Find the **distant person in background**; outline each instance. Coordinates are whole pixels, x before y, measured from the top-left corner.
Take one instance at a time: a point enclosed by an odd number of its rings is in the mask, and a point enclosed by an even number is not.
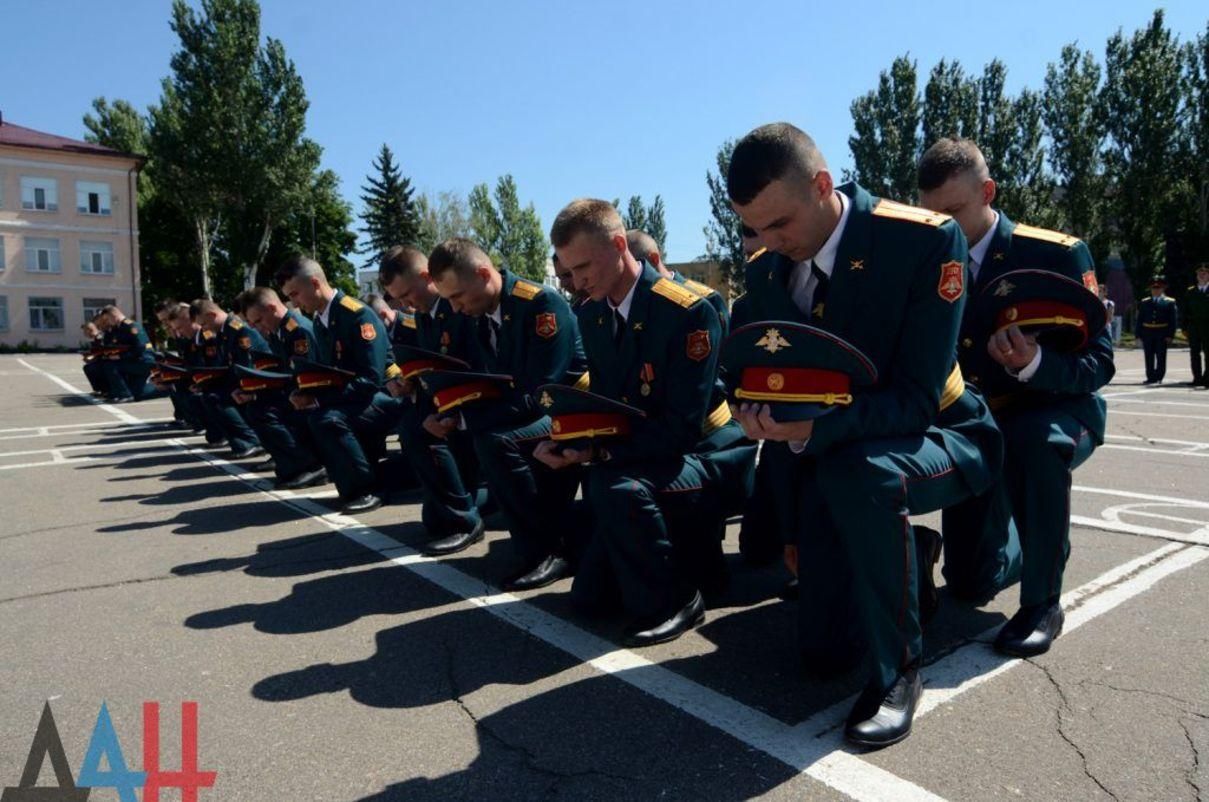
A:
[[[1194,284],[1188,288],[1184,299],[1185,311],[1182,329],[1189,342],[1192,368],[1192,385],[1209,389],[1209,263],[1201,263],[1196,270]]]
[[[1121,327],[1121,319],[1116,313],[1116,303],[1108,297],[1108,285],[1100,284],[1097,289],[1098,295],[1105,307],[1111,336],[1114,345],[1119,343]]]
[[[1142,344],[1144,351],[1146,378],[1144,384],[1160,384],[1165,377],[1167,350],[1173,339],[1176,331],[1178,315],[1176,302],[1165,294],[1166,282],[1162,277],[1156,277],[1150,285],[1151,297],[1142,300],[1139,305],[1135,333]]]

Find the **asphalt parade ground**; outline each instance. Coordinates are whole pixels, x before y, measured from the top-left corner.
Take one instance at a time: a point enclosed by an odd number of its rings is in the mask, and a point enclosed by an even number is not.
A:
[[[1143,388],[1140,351],[1121,351],[1109,398],[1109,440],[1074,477],[1072,552],[1066,576],[1066,630],[1048,655],[1024,661],[998,657],[988,643],[1017,603],[1015,587],[978,609],[942,596],[941,611],[927,631],[925,694],[909,740],[876,753],[846,749],[840,727],[856,688],[849,682],[820,683],[803,674],[794,649],[794,604],[776,597],[786,575],[780,567],[750,569],[737,557],[737,520],[727,532],[733,584],[699,629],[670,644],[636,652],[617,646],[623,621],[581,621],[568,606],[569,580],[528,594],[504,594],[493,584],[511,567],[505,533],[497,530],[469,551],[437,561],[420,556],[419,497],[396,492],[387,506],[355,519],[330,511],[331,485],[300,493],[273,491],[267,477],[204,448],[202,439],[164,428],[172,413],[167,399],[112,407],[89,400],[78,355],[0,356],[0,787],[17,786],[48,699],[73,777],[78,776],[103,702],[130,768],[144,767],[143,702],[160,702],[160,765],[170,771],[181,766],[181,702],[198,703],[197,768],[218,773],[199,800],[696,799],[1201,799],[1209,785],[1209,391],[1188,388],[1187,351],[1172,351],[1166,385]],[[118,800],[115,789],[95,788],[90,801]],[[54,784],[48,759],[40,782]]]

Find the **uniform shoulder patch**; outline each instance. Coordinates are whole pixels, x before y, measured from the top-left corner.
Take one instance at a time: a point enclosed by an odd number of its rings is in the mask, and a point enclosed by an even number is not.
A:
[[[874,216],[911,222],[936,227],[951,219],[949,215],[932,211],[885,199],[880,199],[872,212]]]
[[[1029,239],[1038,240],[1060,245],[1069,249],[1081,241],[1076,237],[1060,232],[1022,224],[1018,224],[1013,231],[1013,237],[1019,236]]]
[[[402,316],[401,320],[402,324],[405,328],[413,329],[417,329],[417,323],[414,315],[408,314]]]
[[[357,312],[364,308],[364,304],[357,300],[347,295],[343,295],[340,301],[341,306],[350,311]]]
[[[285,327],[287,331],[292,332],[297,329],[299,325],[296,319],[292,317],[286,319]]]
[[[751,263],[763,256],[767,251],[767,247],[762,247],[753,253],[746,259],[746,263]]]
[[[510,295],[527,300],[532,300],[540,294],[544,289],[541,285],[521,279],[518,279],[514,285]]]
[[[703,297],[708,297],[714,294],[715,290],[707,285],[691,279],[685,279],[683,286]]]
[[[694,304],[701,301],[701,297],[695,293],[667,278],[659,278],[652,286],[652,292],[665,298],[685,308],[689,308]]]

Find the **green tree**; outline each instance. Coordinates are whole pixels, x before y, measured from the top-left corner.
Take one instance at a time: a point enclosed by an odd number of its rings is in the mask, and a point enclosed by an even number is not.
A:
[[[421,215],[413,197],[414,191],[408,178],[403,176],[390,148],[383,144],[373,164],[373,173],[367,177],[361,198],[364,206],[361,216],[363,221],[362,231],[366,236],[366,245],[358,252],[369,256],[363,266],[367,267],[376,265],[385,251],[396,244],[413,245],[420,241],[422,234]]]
[[[854,179],[875,195],[905,202],[911,202],[916,196],[917,161],[921,151],[919,133],[921,114],[915,62],[905,55],[895,59],[890,69],[880,74],[878,88],[855,100],[850,106],[855,132],[848,140],[855,167],[846,177]]]
[[[497,266],[505,267],[517,274],[539,282],[545,280],[549,246],[538,215],[532,203],[522,208],[519,199],[516,184],[511,175],[504,175],[498,179],[493,197],[486,184],[479,184],[472,189],[468,199],[470,227],[476,241],[491,257]]]
[[[1120,30],[1110,38],[1106,48],[1104,85],[1101,89],[1099,109],[1108,138],[1104,155],[1113,220],[1126,264],[1139,291],[1155,270],[1163,266],[1167,220],[1179,217],[1178,198],[1190,196],[1187,179],[1171,169],[1180,155],[1181,83],[1182,52],[1172,32],[1165,26],[1163,11],[1157,10],[1148,25],[1127,38]]]
[[[977,82],[966,74],[959,62],[942,59],[932,70],[925,88],[922,115],[922,148],[926,149],[943,137],[973,138],[977,134],[979,90]]]
[[[1209,255],[1209,23],[1205,32],[1186,46],[1184,54],[1187,93],[1184,105],[1188,111],[1185,155],[1186,172],[1193,184],[1192,190],[1195,201],[1188,216],[1190,225],[1198,241],[1195,246],[1202,256]]]
[[[659,247],[662,258],[667,259],[666,243],[667,233],[664,202],[661,196],[657,194],[647,210],[647,225],[645,230],[654,238]]]
[[[340,195],[338,177],[332,170],[322,170],[315,175],[311,184],[308,203],[301,205],[275,229],[267,258],[257,278],[257,283],[263,286],[272,286],[273,272],[282,261],[293,253],[306,253],[322,265],[331,284],[354,296],[358,294],[355,265],[348,257],[356,248],[356,233],[352,230],[353,218],[352,206]]]
[[[706,171],[706,181],[708,189],[711,218],[703,230],[706,240],[706,251],[702,258],[717,262],[720,266],[720,272],[733,297],[744,292],[746,258],[742,249],[741,221],[731,204],[726,187],[726,178],[736,141],[728,138],[719,148],[716,155],[716,171]]]
[[[226,281],[249,287],[268,250],[273,232],[279,222],[308,200],[313,173],[319,164],[320,147],[304,137],[307,103],[301,80],[278,40],[261,42],[259,4],[253,0],[202,0],[199,12],[179,0],[174,0],[170,26],[181,41],[170,62],[172,75],[164,80],[161,101],[151,109],[149,150],[155,164],[157,186],[172,188],[167,194],[189,224],[194,237],[204,293],[211,292],[215,248],[220,244],[226,255],[225,269],[238,272]]]
[[[428,254],[438,243],[453,237],[471,237],[473,233],[471,229],[466,201],[457,193],[450,191],[441,191],[433,199],[425,192],[416,197],[416,207],[420,220],[420,234],[416,246]]]
[[[647,216],[647,211],[640,196],[631,196],[628,203],[626,212],[623,213],[623,222],[627,230],[634,229],[646,231],[648,223]]]
[[[1058,63],[1048,64],[1043,91],[1042,114],[1049,140],[1048,160],[1060,189],[1055,206],[1060,214],[1058,225],[1066,231],[1087,240],[1098,261],[1108,253],[1102,226],[1105,191],[1100,153],[1104,137],[1102,121],[1097,113],[1097,96],[1102,71],[1091,51],[1080,51],[1074,43],[1063,47]]]

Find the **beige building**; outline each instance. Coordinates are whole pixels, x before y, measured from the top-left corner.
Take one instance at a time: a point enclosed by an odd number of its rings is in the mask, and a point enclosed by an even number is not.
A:
[[[39,347],[76,347],[81,341],[80,325],[103,305],[115,303],[134,318],[141,318],[137,212],[137,175],[143,159],[92,144],[16,126],[0,117],[0,345],[16,346],[24,342]]]
[[[668,263],[667,268],[680,273],[690,279],[706,285],[718,292],[725,300],[730,301],[730,289],[721,272],[721,266],[718,262],[710,260],[678,263]]]

